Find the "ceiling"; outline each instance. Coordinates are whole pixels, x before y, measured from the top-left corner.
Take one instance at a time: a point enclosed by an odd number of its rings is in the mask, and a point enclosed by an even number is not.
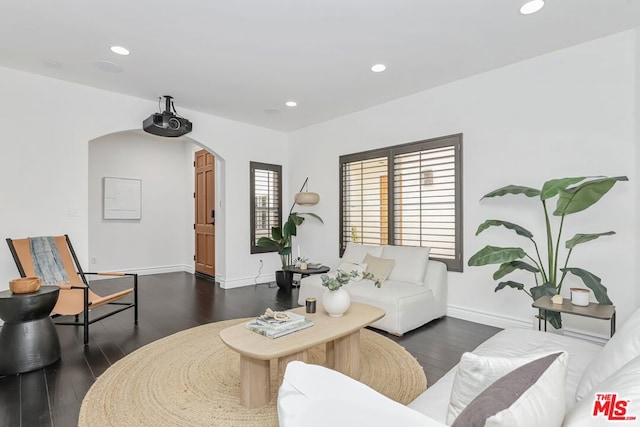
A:
[[[182,0],[116,0],[102,1],[70,0],[3,0],[0,9],[0,65],[147,99],[150,112],[155,112],[158,95],[173,94],[178,114],[183,107],[276,130],[290,131],[532,57],[631,28],[640,27],[640,0],[550,0],[538,14],[523,16],[518,11],[524,0]],[[108,47],[121,44],[132,52],[129,56],[114,55]],[[373,74],[369,68],[376,63],[385,63],[388,71]],[[107,61],[114,64],[98,68],[95,61]],[[294,109],[284,105],[290,99],[299,103]]]

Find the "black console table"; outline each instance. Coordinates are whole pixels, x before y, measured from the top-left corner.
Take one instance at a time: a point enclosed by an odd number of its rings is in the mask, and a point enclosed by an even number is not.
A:
[[[58,300],[59,286],[42,286],[39,291],[27,294],[14,294],[9,290],[0,292],[0,317],[4,322],[0,332],[0,374],[14,374],[32,371],[49,365],[60,359],[61,352],[59,340],[55,327],[49,315]]]
[[[292,265],[291,265],[284,268],[281,272],[284,276],[284,283],[278,280],[276,281],[279,287],[286,292],[290,294],[292,287],[294,274],[301,274],[302,277],[304,277],[315,274],[319,274],[329,272],[330,268],[326,266],[321,266],[317,268],[308,268],[303,270]],[[280,272],[276,272],[277,275]]]

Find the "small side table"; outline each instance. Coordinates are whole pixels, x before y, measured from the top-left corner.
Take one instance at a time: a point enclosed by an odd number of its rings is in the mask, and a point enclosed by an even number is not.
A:
[[[299,274],[303,277],[316,274],[320,274],[328,272],[330,268],[324,265],[317,268],[308,268],[304,270],[297,268],[291,265],[284,268],[283,272],[285,276],[285,286],[281,286],[279,287],[290,294],[293,282],[293,274]]]
[[[9,290],[0,292],[0,317],[4,322],[0,332],[0,374],[14,374],[27,372],[39,369],[49,365],[60,359],[61,351],[57,332],[51,319],[50,314],[58,299],[59,287],[55,286],[42,286],[37,292],[26,294],[14,294]]]
[[[575,315],[605,320],[610,320],[610,337],[615,333],[616,321],[616,315],[615,306],[595,303],[591,303],[587,306],[578,306],[571,303],[570,300],[565,299],[562,304],[553,304],[550,296],[544,296],[535,301],[532,306],[540,311],[538,321],[539,330],[541,330],[541,317],[548,311]],[[546,316],[545,315],[544,330],[546,333],[547,325]]]

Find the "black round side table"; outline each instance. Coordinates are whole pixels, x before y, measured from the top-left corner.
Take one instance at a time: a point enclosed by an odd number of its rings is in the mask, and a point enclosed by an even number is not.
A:
[[[60,359],[61,350],[57,332],[51,319],[50,314],[58,299],[59,287],[55,286],[42,286],[39,291],[27,294],[14,294],[9,290],[0,292],[0,317],[4,322],[0,332],[0,374],[14,374],[32,371],[49,365]]]

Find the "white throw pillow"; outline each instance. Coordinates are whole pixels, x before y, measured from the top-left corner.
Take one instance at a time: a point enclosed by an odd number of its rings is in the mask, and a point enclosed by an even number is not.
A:
[[[341,261],[351,262],[352,263],[363,263],[365,256],[369,253],[374,256],[380,257],[382,253],[382,246],[376,246],[357,244],[359,243],[348,242],[342,257]]]
[[[301,427],[352,426],[385,427],[396,425],[406,427],[446,427],[446,426],[418,412],[388,398],[362,383],[331,369],[294,360],[287,365],[283,381],[278,393],[277,403],[279,423],[280,427]]]
[[[532,361],[556,352],[545,353],[519,357],[504,357],[482,356],[467,352],[463,354],[457,367],[452,387],[447,417],[447,423],[451,425],[464,409],[479,395],[497,380],[516,369]]]
[[[382,257],[388,259],[393,259],[395,262],[394,267],[389,275],[388,280],[404,282],[422,285],[429,257],[430,247],[425,247],[395,246],[387,245],[383,246]]]
[[[395,260],[391,259],[387,259],[376,257],[368,253],[365,257],[364,261],[367,266],[366,272],[371,274],[373,278],[381,283],[387,280],[390,273],[394,268]]]
[[[605,426],[629,426],[636,425],[640,419],[640,355],[629,362],[599,384],[580,400],[566,415],[562,427]],[[609,420],[609,416],[629,418],[622,420]],[[596,411],[596,401],[599,403]]]
[[[353,263],[342,261],[339,265],[337,269],[338,270],[351,274],[351,273],[355,272],[355,276],[350,279],[353,281],[360,281],[363,279],[363,275],[367,268],[367,264],[363,263]]]
[[[561,426],[565,411],[565,382],[568,366],[568,354],[564,352],[558,352],[529,362],[500,378],[472,401],[458,417],[451,427],[483,426],[488,427],[524,427]]]
[[[638,309],[627,319],[621,327],[594,358],[583,374],[576,391],[576,400],[580,400],[592,390],[596,386],[631,360],[640,356],[640,309]]]

